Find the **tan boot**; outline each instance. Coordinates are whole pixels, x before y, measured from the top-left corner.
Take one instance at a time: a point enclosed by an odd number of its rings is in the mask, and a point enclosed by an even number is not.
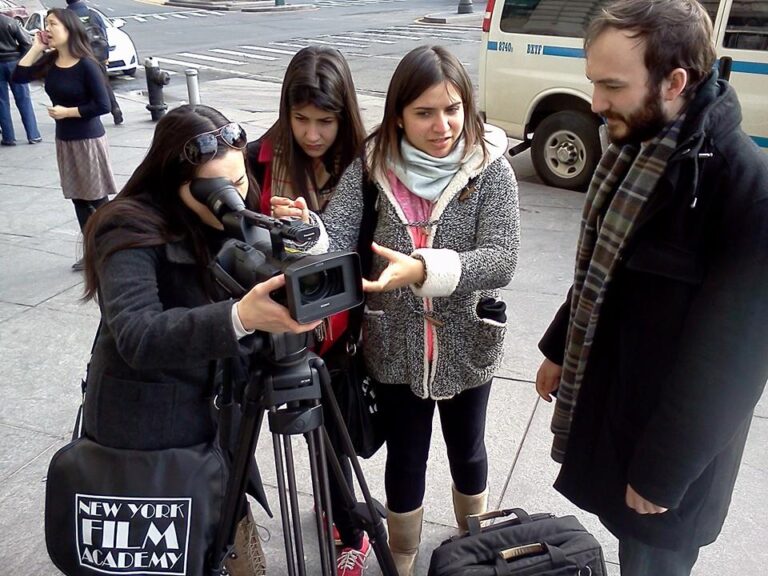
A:
[[[387,510],[387,516],[388,538],[389,544],[399,576],[412,576],[421,538],[423,514],[423,506],[418,509],[404,513],[397,513]]]
[[[233,551],[226,559],[224,564],[231,576],[266,576],[266,561],[255,523],[251,514],[250,507],[248,505],[248,514],[238,524],[235,538]]]
[[[481,493],[474,495],[467,495],[460,492],[453,485],[452,489],[454,510],[456,519],[460,533],[466,533],[468,529],[466,517],[469,515],[484,513],[487,509],[488,497],[488,490],[487,488]]]

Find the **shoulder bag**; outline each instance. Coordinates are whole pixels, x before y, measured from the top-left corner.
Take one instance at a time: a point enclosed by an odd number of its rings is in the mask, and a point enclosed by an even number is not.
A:
[[[376,383],[369,375],[364,360],[362,343],[363,305],[349,311],[347,330],[343,338],[339,339],[323,357],[329,371],[333,389],[357,455],[363,458],[371,458],[384,443],[383,427],[380,422],[376,401]],[[377,207],[378,189],[368,174],[365,157],[362,157],[363,167],[363,211],[357,245],[357,251],[360,257],[363,276],[369,276],[373,254],[371,247],[377,220]],[[328,430],[335,445],[339,445],[335,437],[334,430]]]
[[[82,435],[79,429],[81,406],[72,441],[55,453],[50,463],[47,477],[45,505],[45,536],[48,553],[55,566],[67,576],[119,575],[123,574],[201,576],[220,560],[207,558],[216,534],[228,479],[228,464],[217,440],[193,446],[150,451],[118,449],[102,445]]]

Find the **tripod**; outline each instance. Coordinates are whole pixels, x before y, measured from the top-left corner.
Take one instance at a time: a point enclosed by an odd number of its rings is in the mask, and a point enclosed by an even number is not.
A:
[[[241,405],[242,416],[237,446],[221,519],[212,551],[211,576],[221,574],[223,560],[231,549],[236,527],[245,503],[245,493],[250,463],[253,457],[264,414],[268,412],[269,429],[272,433],[284,542],[289,576],[305,576],[304,541],[301,526],[291,436],[301,434],[307,439],[322,576],[335,576],[335,546],[333,540],[328,468],[340,487],[346,509],[350,510],[355,525],[366,532],[385,576],[397,576],[382,519],[386,515],[383,507],[372,498],[333,392],[328,371],[322,359],[307,349],[308,335],[279,334],[269,335],[271,344],[269,353],[260,355],[259,369],[252,371],[242,396]],[[341,450],[349,458],[365,502],[358,503],[346,482],[339,461],[324,424],[322,400],[329,409],[342,442]],[[324,524],[322,516],[323,510],[327,513]]]

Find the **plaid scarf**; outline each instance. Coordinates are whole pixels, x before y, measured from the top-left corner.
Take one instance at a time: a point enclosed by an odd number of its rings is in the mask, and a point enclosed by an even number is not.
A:
[[[307,176],[307,193],[305,199],[310,210],[316,213],[321,213],[330,199],[332,189],[325,189],[331,177],[322,161],[313,162],[314,173],[313,177]],[[273,157],[271,176],[271,196],[277,196],[296,199],[298,194],[293,185],[287,165],[283,161],[282,156],[276,151]]]
[[[615,273],[619,259],[635,229],[639,215],[653,193],[670,157],[676,149],[680,131],[685,115],[681,115],[638,153],[638,147],[633,145],[617,146],[611,145],[605,153],[592,179],[585,203],[578,246],[563,369],[551,426],[554,437],[551,455],[555,461],[563,463],[573,416],[607,289]]]

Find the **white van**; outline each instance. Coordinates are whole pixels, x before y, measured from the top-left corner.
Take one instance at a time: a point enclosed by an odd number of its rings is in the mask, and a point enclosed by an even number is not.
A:
[[[607,0],[488,0],[483,27],[483,38],[480,62],[480,108],[489,123],[502,127],[510,137],[523,141],[509,152],[515,154],[530,147],[534,166],[541,179],[549,185],[576,190],[585,190],[601,154],[599,133],[600,119],[590,111],[592,88],[584,73],[583,31]],[[763,149],[768,149],[768,0],[700,0],[713,19],[719,59],[723,61],[732,60],[731,82],[739,97],[743,110],[743,128]]]

